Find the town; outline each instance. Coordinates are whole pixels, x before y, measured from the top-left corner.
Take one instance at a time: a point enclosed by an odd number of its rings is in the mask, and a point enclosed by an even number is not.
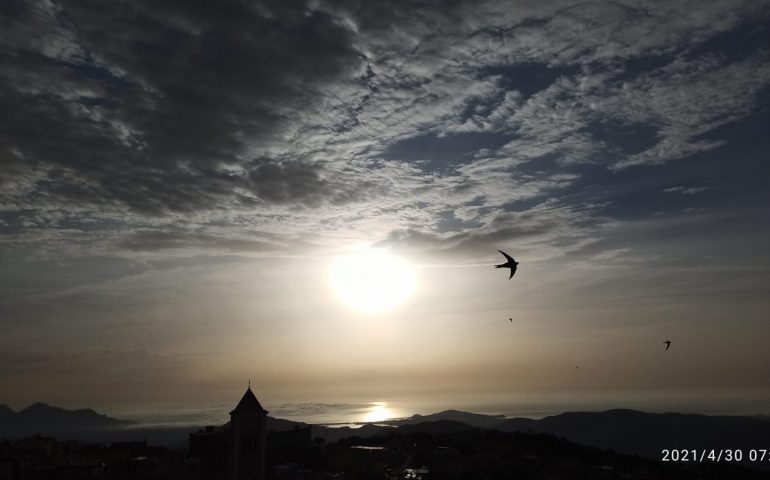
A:
[[[631,480],[678,479],[764,478],[766,472],[725,464],[672,464],[576,444],[549,434],[525,432],[507,432],[473,427],[456,421],[444,420],[405,425],[368,438],[355,436],[328,443],[322,437],[313,435],[313,426],[295,426],[281,431],[267,430],[267,414],[249,387],[230,415],[231,421],[224,425],[205,427],[190,433],[187,448],[174,448],[149,445],[146,440],[104,444],[65,440],[39,435],[0,442],[0,480],[152,479],[207,480],[312,480],[335,479],[387,480],[490,479],[627,479]]]

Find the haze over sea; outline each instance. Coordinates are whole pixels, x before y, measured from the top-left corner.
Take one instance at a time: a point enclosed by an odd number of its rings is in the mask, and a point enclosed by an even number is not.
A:
[[[770,415],[770,389],[752,389],[734,390],[728,393],[713,390],[667,389],[638,391],[574,392],[555,391],[549,392],[523,392],[515,394],[492,394],[436,396],[429,398],[397,398],[357,399],[344,401],[294,402],[264,397],[259,399],[272,417],[308,423],[335,426],[354,426],[363,422],[374,422],[407,417],[416,414],[425,415],[451,409],[509,417],[526,417],[536,419],[569,411],[600,411],[618,408],[626,408],[658,413],[669,412],[694,413],[713,415]],[[136,427],[193,427],[225,424],[229,419],[228,414],[238,400],[200,405],[180,405],[160,404],[140,406],[116,406],[102,410],[109,416],[137,421]]]

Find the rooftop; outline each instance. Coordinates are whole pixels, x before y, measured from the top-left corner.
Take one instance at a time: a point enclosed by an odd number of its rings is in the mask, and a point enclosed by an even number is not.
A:
[[[235,408],[231,413],[255,413],[265,414],[269,413],[265,410],[264,410],[254,394],[251,390],[249,386],[238,404]]]

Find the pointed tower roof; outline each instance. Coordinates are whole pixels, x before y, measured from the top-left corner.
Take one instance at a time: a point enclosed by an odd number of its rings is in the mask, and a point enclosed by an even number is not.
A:
[[[269,413],[265,410],[264,410],[254,394],[251,390],[249,386],[238,404],[233,411],[230,412],[231,414],[236,413],[255,413],[265,414]]]

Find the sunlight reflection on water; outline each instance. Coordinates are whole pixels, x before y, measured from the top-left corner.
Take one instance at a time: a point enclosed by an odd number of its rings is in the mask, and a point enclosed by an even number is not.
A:
[[[364,422],[370,423],[375,422],[380,422],[394,418],[394,415],[384,402],[375,402],[370,408],[368,412],[366,412],[362,420]]]
[[[395,409],[386,402],[379,401],[367,403],[341,403],[331,404],[323,403],[301,404],[288,404],[278,405],[274,410],[276,417],[297,421],[334,426],[357,426],[361,423],[379,422],[406,416],[406,412]]]
[[[346,404],[341,403],[337,404],[287,404],[278,406],[275,410],[277,416],[284,419],[336,427],[346,426],[355,428],[364,423],[374,423],[403,418],[412,414],[398,409],[383,401],[368,403]]]

